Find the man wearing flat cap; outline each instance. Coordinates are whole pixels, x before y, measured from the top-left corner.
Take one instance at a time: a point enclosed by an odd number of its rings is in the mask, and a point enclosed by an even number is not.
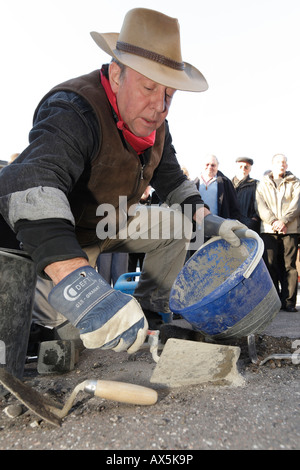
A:
[[[17,237],[36,264],[38,275],[54,283],[48,298],[51,305],[79,329],[82,341],[87,348],[102,348],[133,353],[143,344],[148,330],[148,321],[152,329],[160,317],[157,313],[169,313],[169,294],[173,283],[184,262],[192,225],[182,235],[183,219],[187,219],[183,206],[189,206],[194,220],[204,225],[208,235],[218,234],[236,246],[241,242],[233,232],[242,226],[239,222],[213,216],[203,204],[198,191],[183,173],[177,160],[166,118],[176,89],[197,92],[206,91],[208,85],[201,72],[181,59],[179,21],[154,10],[136,8],[126,14],[120,33],[91,33],[92,38],[112,59],[110,64],[103,65],[101,69],[58,85],[43,97],[36,109],[28,146],[13,163],[0,172],[0,210],[5,220],[13,229]],[[140,280],[133,297],[114,289],[104,281],[94,268],[99,252],[146,252]],[[149,207],[140,212],[138,204],[148,184],[154,188],[160,200],[165,202],[171,208]],[[163,238],[160,230],[162,223],[153,213],[158,210],[170,223],[170,236]]]
[[[249,228],[259,233],[260,225],[260,219],[256,209],[256,189],[258,182],[256,179],[251,178],[250,174],[253,163],[253,159],[246,157],[238,157],[236,160],[236,171],[235,175],[232,179],[233,186],[235,187],[241,215],[240,220]]]

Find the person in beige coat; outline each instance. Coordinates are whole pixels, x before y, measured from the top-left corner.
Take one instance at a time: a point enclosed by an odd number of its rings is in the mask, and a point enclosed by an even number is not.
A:
[[[271,172],[265,175],[258,185],[256,196],[258,213],[261,219],[261,236],[264,242],[265,248],[263,257],[282,302],[282,309],[288,311],[293,312],[297,311],[296,306],[296,302],[298,282],[298,276],[296,266],[296,261],[298,249],[298,242],[300,230],[299,222],[300,206],[300,180],[288,170],[287,158],[281,154],[277,154],[273,156]]]

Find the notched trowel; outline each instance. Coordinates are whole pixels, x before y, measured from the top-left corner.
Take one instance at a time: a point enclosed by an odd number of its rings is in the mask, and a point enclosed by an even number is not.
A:
[[[156,391],[150,388],[128,383],[114,381],[98,380],[87,380],[81,383],[76,386],[63,407],[42,395],[12,375],[3,368],[0,368],[0,383],[28,408],[41,418],[50,423],[56,426],[60,426],[63,418],[66,416],[72,407],[76,397],[81,390],[99,397],[125,403],[140,405],[152,405],[156,403],[158,397]]]
[[[219,345],[209,343],[186,340],[175,338],[171,338],[167,340],[160,356],[153,349],[154,347],[152,343],[152,354],[153,358],[157,364],[151,376],[150,382],[163,385],[169,387],[177,387],[205,383],[212,383],[220,385],[224,385],[239,386],[244,385],[244,380],[237,370],[237,362],[240,355],[240,347]]]

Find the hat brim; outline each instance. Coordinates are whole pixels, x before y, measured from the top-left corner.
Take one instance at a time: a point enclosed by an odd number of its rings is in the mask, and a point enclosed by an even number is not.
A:
[[[90,33],[93,39],[102,50],[123,64],[129,67],[157,83],[176,90],[200,92],[204,91],[208,89],[207,81],[200,71],[188,63],[184,62],[184,70],[176,70],[167,66],[134,54],[123,52],[117,49],[116,45],[119,35],[118,33],[99,33],[94,31]]]
[[[254,162],[253,159],[248,158],[244,157],[240,157],[236,159],[236,163],[241,163],[241,162],[250,164],[252,166]]]

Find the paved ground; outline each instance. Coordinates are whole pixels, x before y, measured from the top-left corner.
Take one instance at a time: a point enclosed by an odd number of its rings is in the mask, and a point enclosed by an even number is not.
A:
[[[88,351],[83,352],[75,369],[67,374],[42,376],[36,373],[36,364],[27,365],[24,376],[25,382],[40,393],[63,404],[75,386],[84,380],[93,378],[125,381],[157,388],[159,398],[154,406],[134,406],[93,397],[81,392],[77,397],[74,406],[60,427],[55,427],[40,419],[28,410],[16,418],[9,418],[3,410],[9,405],[18,403],[12,395],[0,399],[0,449],[92,450],[109,450],[108,458],[119,455],[122,449],[139,458],[141,450],[149,450],[155,455],[160,452],[173,451],[179,456],[205,449],[213,450],[264,449],[300,450],[300,409],[299,364],[290,360],[272,360],[261,366],[254,365],[249,358],[246,341],[241,340],[238,345],[242,348],[238,364],[239,371],[245,380],[244,386],[234,387],[205,384],[169,389],[153,386],[149,381],[155,365],[149,352],[144,350],[132,356],[110,352]],[[295,346],[300,347],[300,306],[298,301],[299,313],[289,313],[281,311],[264,333],[256,337],[257,352],[262,358],[271,353],[295,353]]]

